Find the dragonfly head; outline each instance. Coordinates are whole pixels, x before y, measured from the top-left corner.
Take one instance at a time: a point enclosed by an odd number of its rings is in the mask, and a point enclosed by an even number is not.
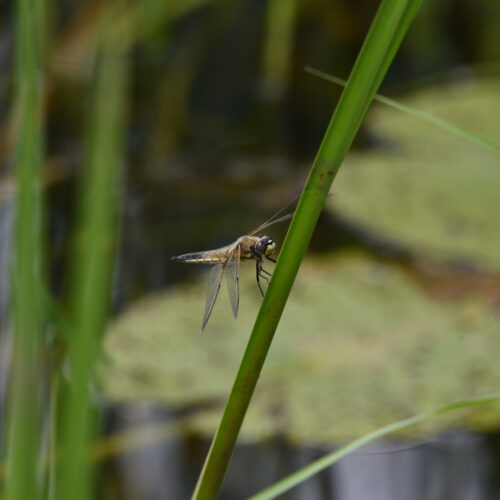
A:
[[[271,238],[267,236],[262,236],[257,242],[254,247],[255,252],[259,255],[264,256],[270,256],[273,252],[276,246],[275,242]]]

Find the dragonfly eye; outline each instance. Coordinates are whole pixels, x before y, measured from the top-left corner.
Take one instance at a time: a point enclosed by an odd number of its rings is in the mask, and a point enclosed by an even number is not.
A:
[[[254,247],[256,253],[260,255],[271,255],[273,252],[275,248],[275,243],[270,237],[264,236],[258,240]]]

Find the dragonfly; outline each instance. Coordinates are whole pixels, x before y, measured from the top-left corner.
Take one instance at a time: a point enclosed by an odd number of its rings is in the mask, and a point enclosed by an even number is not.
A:
[[[285,215],[281,215],[292,202],[290,202],[265,222],[250,232],[240,237],[232,243],[217,249],[189,253],[171,257],[171,260],[184,263],[207,264],[213,266],[210,272],[205,302],[205,307],[200,334],[204,331],[212,312],[221,287],[224,276],[226,276],[227,287],[234,319],[237,318],[239,306],[239,269],[241,261],[256,261],[256,278],[260,293],[264,296],[261,280],[268,283],[271,273],[263,268],[264,260],[277,263],[272,256],[277,244],[268,236],[258,236],[257,234],[272,225],[290,219],[293,215],[293,211]]]

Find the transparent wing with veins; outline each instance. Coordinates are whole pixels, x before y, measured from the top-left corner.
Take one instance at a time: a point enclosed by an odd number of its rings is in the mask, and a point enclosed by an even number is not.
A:
[[[210,272],[206,295],[205,310],[200,333],[203,333],[204,330],[213,310],[217,298],[220,290],[222,280],[227,269],[227,268],[232,266],[233,248],[228,249],[227,257],[228,258],[213,266]]]
[[[277,223],[287,220],[293,217],[294,213],[295,212],[292,212],[288,214],[273,220],[269,220],[263,224],[259,226],[249,233],[247,234],[249,235],[253,235],[274,224]]]
[[[236,245],[233,251],[227,266],[226,272],[226,276],[228,291],[234,318],[236,319],[237,317],[239,305],[239,274],[240,256],[241,250],[239,245]]]
[[[279,215],[283,212],[297,201],[299,197],[297,196],[284,206],[277,212],[265,222],[247,234],[249,235],[253,235],[274,224],[285,221],[293,217],[295,210],[293,210],[289,213],[285,215],[281,216]]]
[[[277,212],[269,219],[265,222],[247,234],[249,235],[253,235],[274,224],[285,221],[292,218],[295,212],[295,209],[289,213],[285,215],[281,216],[279,215],[299,200],[300,194],[294,198]],[[328,198],[333,194],[328,194]]]

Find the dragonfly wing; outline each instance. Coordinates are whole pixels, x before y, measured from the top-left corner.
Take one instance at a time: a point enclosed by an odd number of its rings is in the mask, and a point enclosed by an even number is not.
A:
[[[236,320],[239,306],[239,274],[240,256],[241,250],[239,245],[237,245],[232,253],[231,257],[228,261],[226,273],[226,277],[229,296],[234,317]]]
[[[235,246],[231,245],[221,250],[219,257],[220,263],[211,268],[206,296],[205,310],[201,331],[202,334],[209,319],[220,290],[222,280],[225,273],[232,265],[232,261],[234,254]],[[238,255],[238,264],[239,262],[239,253]]]
[[[219,293],[223,276],[226,269],[225,263],[221,261],[221,263],[212,267],[210,273],[206,297],[205,310],[200,333],[204,333],[203,332],[212,312],[215,303]]]
[[[299,200],[300,194],[295,197],[279,210],[265,222],[253,230],[247,235],[253,235],[272,225],[289,219],[293,217],[295,210],[294,208],[290,213],[284,215],[280,215],[282,214]]]
[[[279,215],[299,200],[300,195],[298,195],[278,211],[272,217],[249,233],[247,235],[253,235],[274,224],[288,220],[292,218],[295,212],[295,209],[289,213],[285,215]],[[332,195],[330,192],[326,198],[330,198]]]
[[[247,235],[253,235],[274,224],[288,220],[292,218],[294,214],[294,212],[290,213],[280,217],[273,220],[269,220],[256,228]]]

